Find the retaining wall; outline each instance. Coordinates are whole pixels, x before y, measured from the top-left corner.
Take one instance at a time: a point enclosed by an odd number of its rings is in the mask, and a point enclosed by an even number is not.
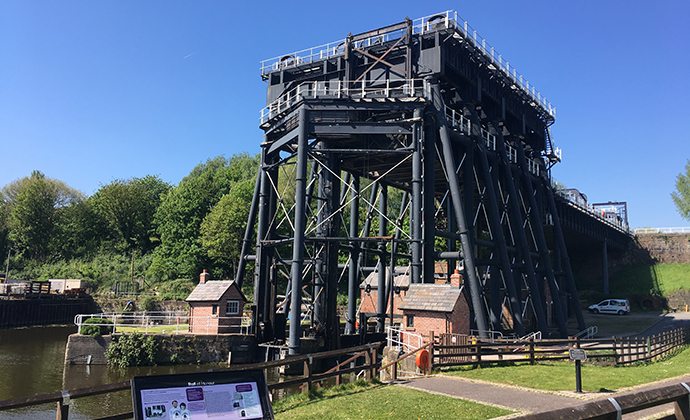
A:
[[[254,336],[234,334],[204,335],[178,334],[152,334],[159,345],[159,350],[156,356],[155,364],[170,364],[174,362],[180,364],[187,364],[217,362],[227,362],[230,353],[232,363],[253,363],[256,350],[256,340]],[[105,353],[113,339],[110,335],[96,338],[77,334],[71,334],[68,339],[65,354],[65,364],[79,365],[86,364],[107,364]]]

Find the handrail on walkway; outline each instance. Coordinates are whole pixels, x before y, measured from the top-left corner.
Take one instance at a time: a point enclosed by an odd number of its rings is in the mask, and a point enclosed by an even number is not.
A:
[[[574,420],[597,419],[620,419],[622,415],[674,402],[675,419],[690,419],[690,385],[682,381],[682,383],[620,396],[603,399],[572,407],[568,407],[555,410],[516,417],[516,419],[525,420],[562,419]]]

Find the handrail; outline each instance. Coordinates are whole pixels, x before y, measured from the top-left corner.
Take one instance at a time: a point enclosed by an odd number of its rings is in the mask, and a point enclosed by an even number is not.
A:
[[[577,406],[558,409],[550,411],[525,415],[514,419],[529,420],[556,419],[566,418],[572,420],[621,418],[621,414],[626,414],[669,403],[675,403],[675,412],[684,414],[679,418],[686,418],[690,412],[688,401],[690,390],[690,386],[684,382],[677,384],[619,396],[590,402]]]
[[[556,190],[555,195],[560,197],[566,201],[568,205],[570,205],[582,211],[587,213],[592,216],[597,218],[613,227],[622,231],[627,234],[632,234],[633,231],[622,221],[617,221],[615,222],[610,218],[603,217],[600,211],[595,211],[592,206],[588,204],[586,205],[572,200],[570,194],[563,190]]]
[[[649,234],[662,233],[666,234],[685,233],[690,233],[690,227],[671,227],[667,228],[638,228],[633,230],[635,234]]]
[[[498,69],[533,100],[535,105],[539,106],[555,119],[556,108],[518,72],[482,37],[464,20],[453,9],[444,12],[416,19],[412,23],[412,34],[424,33],[441,29],[450,29],[470,42]],[[271,72],[311,63],[315,61],[345,54],[344,48],[346,40],[341,40],[260,61],[260,71],[263,78]],[[362,48],[398,40],[403,36],[405,30],[394,25],[387,30],[383,28],[370,37],[353,42],[354,48]]]
[[[378,373],[398,362],[417,353],[422,350],[432,346],[435,344],[431,342],[417,349],[410,353],[406,354],[378,369]]]

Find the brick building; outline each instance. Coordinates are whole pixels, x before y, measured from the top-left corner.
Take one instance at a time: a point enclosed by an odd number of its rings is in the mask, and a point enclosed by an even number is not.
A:
[[[365,278],[360,285],[361,297],[361,303],[359,311],[368,314],[374,314],[378,313],[378,271],[374,271]],[[408,267],[395,267],[394,285],[397,289],[394,292],[394,304],[393,308],[395,317],[402,317],[402,312],[399,307],[405,297],[410,285],[409,278]],[[386,267],[386,281],[390,274],[390,268]],[[387,306],[386,313],[390,313],[390,306]]]
[[[403,330],[407,332],[428,336],[431,330],[437,336],[444,333],[470,334],[470,310],[460,286],[461,276],[457,270],[454,274],[450,276],[450,283],[445,283],[445,279],[437,279],[437,284],[414,284],[410,286],[406,296],[399,308],[403,313],[404,317]]]
[[[186,300],[190,306],[190,316],[189,329],[190,333],[201,334],[240,333],[244,305],[247,300],[237,285],[234,280],[210,280],[210,275],[205,269],[200,276],[200,282]]]

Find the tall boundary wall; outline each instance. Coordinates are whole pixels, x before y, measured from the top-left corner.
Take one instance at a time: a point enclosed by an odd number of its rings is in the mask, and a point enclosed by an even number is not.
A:
[[[640,234],[636,236],[638,242],[641,248],[647,251],[655,263],[690,263],[690,234],[686,233],[676,234],[668,234],[656,233],[654,234]]]

